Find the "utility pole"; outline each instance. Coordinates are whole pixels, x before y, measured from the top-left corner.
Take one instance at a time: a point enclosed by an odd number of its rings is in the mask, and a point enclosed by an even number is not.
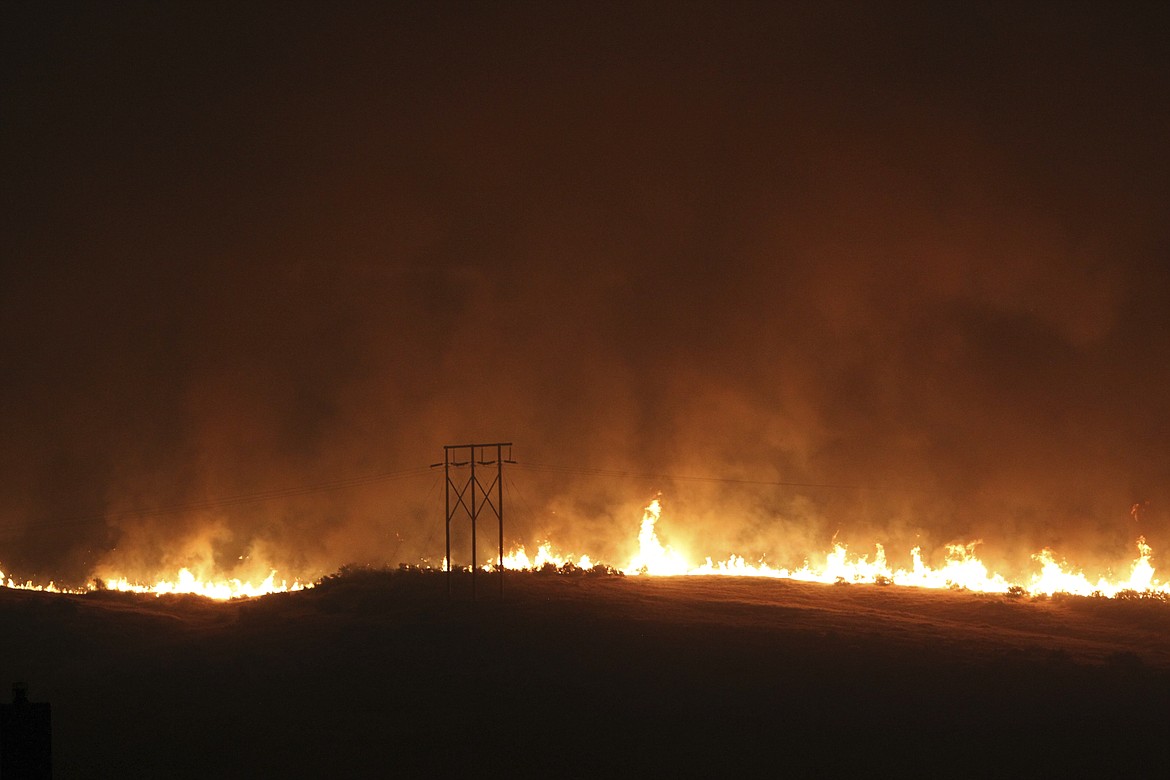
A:
[[[477,519],[486,510],[496,518],[498,527],[497,571],[501,599],[503,592],[503,518],[502,467],[504,463],[516,463],[511,458],[511,442],[492,443],[452,445],[444,445],[445,503],[445,554],[447,595],[451,598],[451,573],[454,567],[451,552],[451,524],[455,518],[465,514],[470,520],[471,540],[471,578],[472,600],[476,598],[477,546]],[[497,468],[486,472],[494,476],[486,486],[483,481],[485,469],[481,467],[477,475],[476,466],[489,467],[493,465]],[[467,467],[469,471],[465,480],[458,471]]]

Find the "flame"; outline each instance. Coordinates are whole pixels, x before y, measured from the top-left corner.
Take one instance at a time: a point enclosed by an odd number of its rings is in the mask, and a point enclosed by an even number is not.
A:
[[[873,554],[851,554],[846,545],[837,543],[825,556],[823,564],[813,565],[807,559],[799,569],[776,568],[762,559],[754,563],[734,554],[719,562],[707,556],[702,564],[693,567],[682,554],[659,541],[656,529],[662,515],[661,501],[656,497],[645,509],[639,530],[637,551],[622,571],[630,575],[667,576],[728,576],[778,578],[829,584],[840,583],[891,585],[932,589],[961,589],[973,592],[1049,596],[1057,593],[1114,598],[1121,594],[1170,595],[1170,584],[1158,581],[1151,561],[1152,550],[1143,537],[1137,540],[1138,558],[1132,562],[1128,579],[1112,581],[1102,577],[1095,584],[1081,573],[1057,561],[1053,552],[1045,549],[1031,557],[1042,567],[1025,583],[1013,583],[1002,575],[991,571],[977,556],[975,549],[982,541],[947,545],[942,564],[936,568],[925,562],[920,546],[910,550],[911,569],[891,568],[882,544],[876,544]],[[572,561],[573,557],[556,554],[550,542],[542,542],[534,559],[530,559],[522,545],[504,557],[504,568],[516,570],[538,569],[550,563],[559,568]],[[589,556],[580,556],[577,566],[588,569]]]
[[[1028,591],[1034,595],[1040,594],[1051,595],[1058,592],[1079,595],[1098,595],[1113,598],[1125,592],[1170,595],[1170,583],[1160,583],[1155,577],[1155,570],[1150,561],[1152,550],[1143,537],[1139,537],[1137,544],[1139,556],[1131,565],[1128,579],[1112,582],[1102,577],[1094,585],[1082,572],[1066,570],[1062,564],[1056,562],[1054,554],[1046,549],[1032,557],[1042,565],[1040,574],[1034,576]]]
[[[519,546],[503,557],[503,568],[507,570],[530,570],[541,569],[549,565],[558,569],[562,569],[569,566],[585,570],[592,569],[594,564],[588,555],[575,556],[554,553],[550,542],[546,541],[539,544],[535,557],[530,559],[524,546]],[[494,564],[488,564],[487,568],[494,570]]]
[[[827,556],[824,565],[814,569],[807,561],[799,570],[775,569],[762,561],[757,564],[747,563],[743,557],[733,555],[727,561],[715,563],[708,557],[704,564],[684,572],[689,575],[718,575],[770,577],[822,583],[892,584],[935,589],[960,588],[978,592],[1007,592],[1011,586],[1002,576],[989,574],[987,568],[973,555],[974,543],[967,545],[948,545],[944,566],[934,570],[923,562],[920,547],[911,551],[913,565],[911,570],[889,568],[883,545],[876,544],[873,560],[864,554],[850,557],[846,546],[838,543]]]
[[[925,561],[920,547],[910,550],[911,568],[891,568],[883,546],[875,543],[873,555],[851,553],[846,545],[838,543],[814,565],[807,557],[800,569],[775,568],[762,558],[754,562],[736,554],[718,562],[707,556],[701,565],[691,565],[686,555],[661,542],[656,531],[662,518],[662,504],[657,497],[645,507],[637,538],[637,550],[621,572],[631,575],[660,576],[727,576],[781,578],[805,582],[874,584],[935,589],[962,589],[975,592],[1039,596],[1062,594],[1115,598],[1134,595],[1164,598],[1170,595],[1170,584],[1157,580],[1152,549],[1143,536],[1136,541],[1138,556],[1128,567],[1128,577],[1111,580],[1101,576],[1095,583],[1082,572],[1059,560],[1051,549],[1043,549],[1031,557],[1040,567],[1027,582],[1014,583],[989,569],[974,552],[980,541],[947,546],[942,564],[935,569]],[[0,570],[0,587],[60,593],[83,593],[100,589],[158,595],[191,594],[222,600],[302,590],[313,585],[299,580],[278,580],[275,568],[257,583],[231,578],[199,576],[188,568],[181,568],[175,577],[161,579],[149,585],[123,576],[111,577],[80,590],[30,581],[17,581]],[[574,569],[589,570],[596,566],[593,556],[558,553],[550,541],[542,541],[531,557],[524,546],[516,547],[502,559],[504,570]],[[497,562],[491,561],[484,567],[494,571]],[[449,569],[445,558],[441,570]]]
[[[690,569],[682,556],[660,542],[655,531],[655,526],[661,516],[661,504],[656,497],[645,509],[638,538],[639,550],[624,570],[628,574],[646,573],[661,576],[688,574]]]
[[[252,597],[276,593],[297,591],[312,587],[312,584],[294,580],[291,584],[286,580],[276,581],[276,570],[271,570],[269,575],[257,584],[233,578],[205,579],[198,577],[186,568],[181,568],[174,579],[163,579],[151,584],[132,581],[124,577],[111,578],[100,583],[93,583],[82,589],[58,587],[52,580],[48,585],[37,584],[31,581],[17,582],[0,571],[0,586],[15,589],[63,593],[80,594],[102,590],[148,594],[159,596],[170,594],[192,594],[218,600]]]
[[[175,580],[163,580],[151,585],[133,583],[124,578],[105,581],[105,589],[123,592],[147,593],[159,596],[166,594],[192,594],[219,600],[226,600],[245,597],[254,597],[274,593],[298,591],[311,586],[296,580],[290,585],[286,580],[276,581],[276,571],[272,570],[266,579],[255,585],[249,582],[236,579],[204,580],[196,577],[190,570],[184,568],[179,571]]]
[[[10,577],[6,577],[2,569],[0,571],[0,587],[5,587],[13,589],[31,590],[57,593],[66,592],[51,581],[46,585],[36,584],[30,580],[23,583],[16,582]]]

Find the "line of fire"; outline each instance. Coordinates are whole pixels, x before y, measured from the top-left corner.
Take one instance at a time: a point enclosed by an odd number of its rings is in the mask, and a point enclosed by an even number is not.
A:
[[[381,479],[416,478],[442,470],[444,489],[444,542],[442,562],[436,566],[428,556],[413,564],[389,559],[381,565],[443,571],[447,596],[477,599],[480,576],[494,573],[499,596],[503,595],[505,570],[608,573],[635,576],[723,576],[783,579],[826,584],[869,584],[956,590],[1021,597],[1044,597],[1060,594],[1123,599],[1148,598],[1163,601],[1170,597],[1170,583],[1156,577],[1153,548],[1139,535],[1136,542],[1137,557],[1091,577],[1047,547],[1030,556],[1038,570],[1025,579],[1007,577],[988,566],[977,554],[977,542],[947,544],[940,554],[915,547],[909,551],[910,566],[893,564],[881,542],[862,552],[834,538],[828,551],[804,551],[802,565],[781,565],[766,554],[705,554],[672,546],[658,536],[661,529],[686,518],[664,517],[663,501],[657,495],[645,507],[639,522],[633,516],[618,550],[625,564],[612,567],[599,561],[593,550],[572,552],[559,547],[554,539],[540,539],[532,546],[505,538],[505,466],[526,470],[574,473],[569,469],[515,461],[510,441],[444,445],[442,461],[388,474],[348,479],[243,497],[250,501],[368,484]],[[291,579],[262,564],[268,575],[265,579],[243,581],[215,572],[180,569],[175,576],[145,581],[128,572],[102,573],[88,587],[77,588],[19,578],[0,570],[0,587],[71,593],[105,590],[161,595],[190,594],[221,600],[295,591],[313,587],[320,579],[295,571]],[[588,469],[584,474],[628,478],[630,473]],[[238,505],[242,497],[230,497],[219,502],[225,507]],[[515,491],[517,487],[509,478],[508,489]],[[1138,505],[1131,511],[1136,522]],[[710,480],[718,477],[687,477]]]

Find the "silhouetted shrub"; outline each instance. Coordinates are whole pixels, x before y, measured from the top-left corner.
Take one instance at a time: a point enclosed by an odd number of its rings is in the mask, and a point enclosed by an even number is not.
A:
[[[1161,592],[1149,591],[1139,591],[1132,589],[1126,589],[1118,592],[1114,597],[1118,600],[1125,601],[1150,600],[1162,602],[1166,602],[1166,594]]]
[[[589,569],[583,570],[586,576],[600,577],[611,576],[624,577],[625,575],[623,571],[613,568],[606,564],[596,563]]]
[[[336,572],[324,576],[315,582],[315,587],[326,587],[346,583],[359,583],[388,582],[392,579],[394,571],[385,566],[377,567],[366,564],[347,564],[340,567]]]

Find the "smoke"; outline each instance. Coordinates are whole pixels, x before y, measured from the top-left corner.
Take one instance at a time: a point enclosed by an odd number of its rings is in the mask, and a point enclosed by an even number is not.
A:
[[[437,7],[378,10],[263,7],[77,9],[77,14],[7,8],[3,112],[5,263],[0,273],[0,562],[18,574],[77,579],[124,567],[146,576],[188,563],[244,573],[271,565],[312,576],[351,561],[414,561],[442,556],[442,485],[433,471],[302,493],[300,489],[429,465],[449,442],[513,440],[518,464],[557,465],[570,470],[508,469],[509,542],[551,537],[561,546],[623,564],[647,500],[663,491],[661,538],[695,554],[735,552],[793,564],[837,538],[861,549],[882,540],[892,553],[984,538],[983,557],[1008,573],[1043,545],[1090,563],[1125,559],[1138,532],[1165,548],[1168,330],[1166,106],[1167,68],[1159,7],[1053,9],[806,6]],[[598,469],[665,476],[616,478]],[[1139,523],[1128,508],[1149,501]]]

